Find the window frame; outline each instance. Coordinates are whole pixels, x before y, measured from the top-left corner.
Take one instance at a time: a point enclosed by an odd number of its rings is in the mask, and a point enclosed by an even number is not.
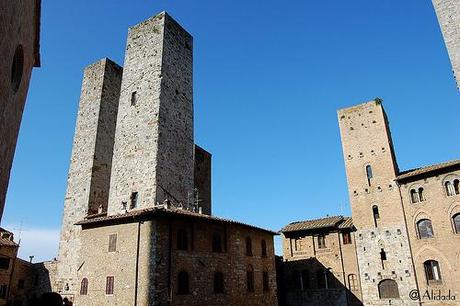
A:
[[[189,273],[185,270],[181,270],[177,275],[177,294],[180,295],[186,295],[190,294],[190,278]]]
[[[109,234],[108,251],[108,253],[112,253],[117,252],[117,243],[118,237],[117,233],[111,233],[113,234]]]
[[[416,227],[417,235],[419,239],[427,239],[434,238],[435,236],[432,222],[431,220],[427,218],[425,218],[418,220],[416,223]],[[424,226],[426,235],[421,235],[423,234],[422,230],[424,229],[420,226]],[[428,226],[429,223],[429,228]]]
[[[89,283],[88,278],[84,277],[81,281],[80,291],[80,295],[87,295],[88,293],[88,287]]]
[[[106,286],[105,295],[114,295],[114,276],[112,275],[106,277]]]
[[[433,284],[438,284],[442,283],[442,276],[439,262],[436,260],[431,259],[427,260],[423,263],[425,274],[426,281],[428,285]],[[431,274],[431,279],[430,277]]]

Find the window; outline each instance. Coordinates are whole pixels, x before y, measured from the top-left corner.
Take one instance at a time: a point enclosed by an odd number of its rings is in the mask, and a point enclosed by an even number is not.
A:
[[[267,257],[267,247],[266,242],[265,240],[261,240],[261,256],[263,257]]]
[[[130,209],[133,209],[137,207],[138,203],[138,192],[132,192],[130,199]]]
[[[177,232],[177,249],[180,250],[187,250],[188,248],[188,240],[187,231],[184,229],[179,229]]]
[[[382,269],[385,269],[385,261],[387,260],[387,256],[385,250],[382,248],[381,247],[380,256],[382,267]]]
[[[442,281],[441,276],[439,265],[438,261],[432,260],[428,260],[424,262],[424,266],[427,282],[427,283],[440,282]]]
[[[87,278],[83,278],[81,282],[80,295],[87,295],[88,287],[88,280]]]
[[[411,201],[412,203],[416,203],[419,202],[419,197],[417,191],[415,189],[411,189],[410,191]]]
[[[23,289],[25,286],[25,280],[23,279],[19,279],[18,282],[18,289]]]
[[[420,238],[431,238],[435,235],[434,234],[431,221],[428,219],[423,219],[417,222],[417,229],[419,237]]]
[[[222,272],[215,272],[214,275],[214,293],[224,293],[224,277]]]
[[[117,236],[117,234],[112,234],[110,235],[109,236],[109,243],[108,252],[116,252]]]
[[[325,235],[319,235],[318,238],[318,248],[321,249],[326,248]]]
[[[112,295],[114,292],[114,276],[107,276],[106,281],[106,295]]]
[[[343,232],[342,234],[343,240],[343,244],[350,244],[352,243],[351,234],[350,232]]]
[[[137,101],[137,92],[135,91],[131,93],[131,106],[135,106]]]
[[[4,270],[8,270],[10,265],[10,258],[5,257],[1,257],[0,260],[0,269]]]
[[[357,275],[355,274],[349,274],[348,276],[348,280],[349,290],[354,291],[355,291],[359,290],[358,286],[358,282]]]
[[[254,292],[254,274],[252,266],[249,266],[246,272],[246,280],[247,292]]]
[[[294,250],[297,251],[301,251],[302,249],[301,239],[300,238],[297,238],[293,239],[294,243],[293,242],[294,246]]]
[[[7,295],[7,287],[8,289],[7,285],[0,285],[0,298],[5,299]]]
[[[246,254],[247,256],[251,256],[253,255],[252,250],[252,242],[250,237],[247,237],[245,241],[246,243]]]
[[[455,195],[455,190],[453,185],[452,182],[448,181],[445,183],[445,187],[447,195],[447,196],[451,196]]]
[[[460,213],[459,213],[455,215],[454,215],[452,219],[453,221],[454,231],[456,234],[460,234]]]
[[[269,283],[269,276],[267,271],[263,271],[262,275],[263,285],[263,291],[265,292],[269,291],[270,288]]]
[[[425,201],[424,192],[424,190],[421,186],[418,190],[418,195],[420,202]]]
[[[215,252],[221,253],[223,251],[222,244],[222,237],[220,233],[216,232],[214,232],[212,238],[212,251]]]
[[[189,292],[189,277],[188,272],[184,271],[180,271],[178,275],[178,294],[188,294]]]
[[[24,54],[23,49],[21,45],[19,45],[16,49],[13,58],[12,66],[11,71],[11,82],[14,93],[15,91],[16,93],[19,88],[21,83],[23,73],[24,63]]]
[[[399,293],[398,286],[396,282],[396,281],[390,279],[386,279],[381,281],[378,285],[379,297],[381,299],[388,299],[399,298]]]
[[[300,277],[300,288],[303,290],[308,289],[310,285],[309,277],[309,273],[308,270],[302,270]]]
[[[453,181],[454,191],[456,195],[460,194],[460,190],[459,188],[460,180],[458,179],[456,179]]]
[[[371,187],[371,180],[373,177],[372,169],[370,165],[367,165],[366,168],[366,174],[369,187],[370,185]]]
[[[378,219],[380,219],[380,217],[379,210],[377,205],[373,205],[372,208],[374,223],[375,227],[378,227]]]

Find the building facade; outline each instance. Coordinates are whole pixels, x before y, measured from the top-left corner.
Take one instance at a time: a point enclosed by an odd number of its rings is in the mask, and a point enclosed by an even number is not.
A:
[[[40,14],[41,0],[19,0],[17,1],[0,1],[0,55],[1,59],[0,64],[0,179],[0,221],[3,213],[8,185],[16,144],[32,71],[32,67],[40,67],[39,43],[40,25]]]
[[[444,40],[449,56],[451,63],[454,77],[456,80],[457,88],[460,88],[460,0],[431,0],[435,9]]]
[[[361,292],[356,252],[355,230],[351,217],[334,216],[320,219],[293,222],[282,229],[283,261],[283,279],[281,280],[284,299],[279,304],[287,305],[363,305],[361,301]]]

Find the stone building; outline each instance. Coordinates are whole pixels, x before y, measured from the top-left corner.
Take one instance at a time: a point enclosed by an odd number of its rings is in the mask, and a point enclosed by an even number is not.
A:
[[[40,14],[41,0],[17,0],[15,1],[0,1],[0,8],[0,102],[0,216],[0,221],[2,216],[5,203],[6,194],[21,121],[33,67],[40,67],[39,43],[40,25]]]
[[[194,143],[193,116],[193,37],[167,14],[163,12],[131,27],[129,31],[123,68],[105,58],[85,68],[68,179],[55,280],[49,282],[53,290],[79,305],[181,305],[242,305],[276,305],[276,278],[273,245],[273,232],[240,223],[211,216],[211,154]],[[247,251],[252,244],[255,253]]]
[[[460,88],[460,0],[432,0],[444,39],[452,66],[453,73],[457,83],[457,88]]]
[[[288,305],[361,305],[361,293],[356,252],[355,230],[351,217],[334,216],[319,219],[293,222],[282,228],[283,262],[282,282],[284,299],[279,304]]]
[[[79,293],[75,300],[78,305],[246,305],[276,305],[276,279],[273,237],[275,233],[230,220],[223,219],[182,209],[163,207],[152,207],[117,215],[89,218],[79,223],[82,227],[81,239],[83,247],[82,254],[84,261],[78,271],[80,283]]]
[[[364,305],[413,305],[414,290],[419,290],[421,296],[427,291],[436,290],[442,295],[460,295],[459,281],[460,277],[460,234],[459,170],[460,162],[455,161],[408,171],[399,171],[392,143],[388,120],[380,100],[372,101],[338,111],[338,115],[353,218],[356,229],[356,247],[363,301]],[[439,305],[439,301],[435,301],[423,298],[423,305]],[[444,300],[442,305],[456,305],[456,301]]]

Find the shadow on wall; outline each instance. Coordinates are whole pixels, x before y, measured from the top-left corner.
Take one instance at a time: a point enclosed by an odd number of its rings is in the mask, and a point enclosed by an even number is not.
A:
[[[284,262],[277,260],[278,285],[279,303],[280,306],[305,306],[309,305],[336,306],[363,306],[356,294],[359,294],[359,283],[357,277],[349,282],[348,279],[341,281],[336,274],[332,270],[325,266],[315,258],[309,258],[300,260]],[[349,283],[349,289],[342,282]]]

